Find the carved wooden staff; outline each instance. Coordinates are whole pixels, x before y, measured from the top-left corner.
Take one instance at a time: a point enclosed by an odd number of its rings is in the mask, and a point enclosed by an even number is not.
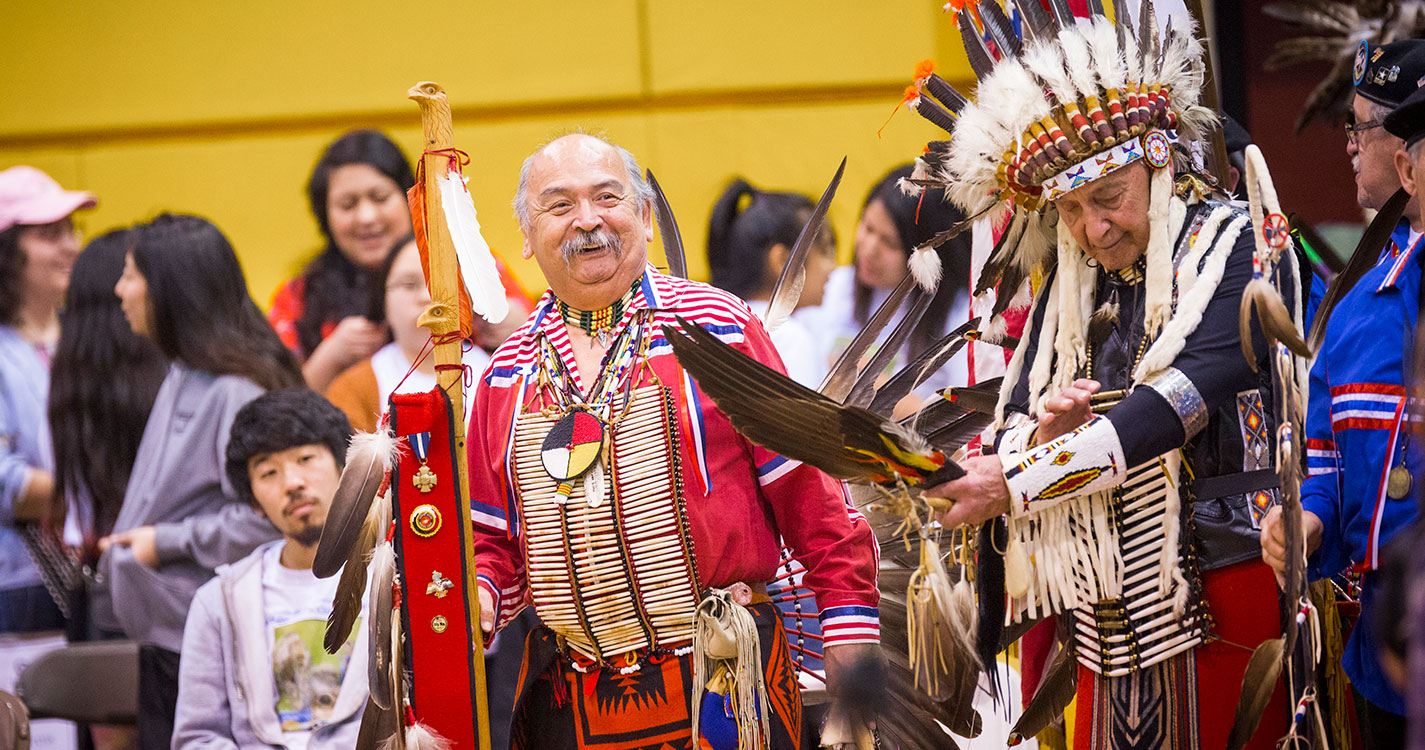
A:
[[[455,446],[454,454],[459,481],[457,509],[465,564],[456,584],[466,607],[470,629],[468,633],[470,668],[474,683],[471,692],[428,693],[416,707],[418,714],[432,715],[441,711],[440,700],[467,701],[473,696],[479,750],[489,750],[488,715],[480,617],[468,490],[462,351],[462,321],[469,302],[461,298],[462,282],[455,247],[443,205],[440,181],[453,171],[459,173],[459,154],[453,149],[453,126],[447,95],[437,83],[420,82],[408,91],[408,97],[417,103],[421,112],[424,147],[420,163],[423,183],[416,189],[424,191],[424,216],[413,216],[417,237],[424,236],[426,276],[432,302],[418,322],[431,331],[439,387],[448,394]],[[408,587],[422,581],[407,582]]]

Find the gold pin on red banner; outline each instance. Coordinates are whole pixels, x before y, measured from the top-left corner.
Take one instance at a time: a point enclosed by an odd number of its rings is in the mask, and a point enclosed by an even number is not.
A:
[[[440,511],[432,504],[423,504],[413,510],[410,517],[410,525],[413,532],[419,536],[426,538],[430,537],[439,531],[442,525],[442,517]]]

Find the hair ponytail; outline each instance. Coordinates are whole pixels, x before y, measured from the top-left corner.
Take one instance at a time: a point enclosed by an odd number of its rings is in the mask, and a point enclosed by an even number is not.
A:
[[[798,193],[761,191],[742,178],[736,178],[724,190],[714,206],[709,224],[708,255],[713,284],[745,299],[755,294],[765,285],[766,257],[771,248],[779,243],[792,248],[814,205],[810,199]],[[751,198],[744,206],[744,198]]]

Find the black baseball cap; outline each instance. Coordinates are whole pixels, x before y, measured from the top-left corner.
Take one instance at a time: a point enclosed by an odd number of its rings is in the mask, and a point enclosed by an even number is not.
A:
[[[1353,78],[1356,93],[1374,103],[1393,108],[1398,106],[1425,82],[1425,39],[1405,39],[1382,45],[1372,45],[1367,41],[1362,41],[1357,49],[1353,66]]]

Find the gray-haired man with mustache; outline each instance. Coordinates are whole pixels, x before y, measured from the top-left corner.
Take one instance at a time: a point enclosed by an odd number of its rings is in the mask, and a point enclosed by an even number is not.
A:
[[[1376,570],[1381,558],[1381,547],[1416,517],[1416,503],[1410,490],[1410,477],[1421,472],[1419,446],[1410,442],[1405,400],[1408,360],[1403,354],[1412,346],[1419,302],[1422,221],[1418,203],[1412,199],[1385,248],[1373,248],[1375,263],[1340,300],[1331,316],[1311,373],[1308,411],[1305,423],[1308,477],[1302,484],[1303,523],[1312,578],[1330,577],[1349,570],[1362,574],[1361,615],[1343,654],[1343,667],[1357,693],[1363,745],[1374,748],[1403,747],[1405,702],[1388,678],[1380,660],[1374,628],[1380,612]],[[1347,150],[1355,170],[1358,200],[1363,208],[1380,208],[1402,186],[1395,159],[1405,142],[1382,127],[1387,115],[1425,82],[1425,40],[1404,40],[1381,46],[1362,42],[1355,57],[1355,91],[1347,131]],[[1280,573],[1285,568],[1286,551],[1279,509],[1265,516],[1262,527],[1263,559]]]
[[[742,719],[762,720],[766,748],[795,748],[802,726],[794,657],[765,584],[776,576],[783,543],[806,565],[805,585],[817,595],[827,676],[834,695],[862,655],[874,661],[879,638],[874,540],[864,520],[848,512],[840,486],[827,475],[750,443],[680,368],[663,328],[687,319],[768,366],[783,369],[769,336],[743,301],[709,285],[665,275],[649,264],[648,245],[654,235],[650,188],[630,153],[599,138],[577,133],[552,141],[524,162],[514,206],[524,237],[524,257],[536,259],[550,286],[527,322],[497,350],[476,392],[468,442],[474,549],[480,576],[481,627],[488,637],[531,602],[544,625],[528,637],[513,733],[525,748],[587,747],[600,741],[625,746],[694,746],[702,739],[757,731],[726,713],[733,688],[727,678],[694,679],[692,627],[697,612],[738,613],[737,647],[759,648],[762,664],[739,665],[740,680],[761,679],[767,702]]]

